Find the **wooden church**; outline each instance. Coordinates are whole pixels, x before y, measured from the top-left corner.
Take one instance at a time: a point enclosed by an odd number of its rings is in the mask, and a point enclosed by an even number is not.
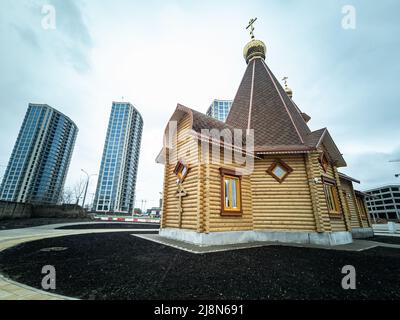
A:
[[[252,39],[244,48],[244,56],[247,66],[226,121],[222,122],[192,109],[178,104],[165,130],[163,149],[157,158],[157,162],[165,165],[162,213],[160,236],[202,245],[217,245],[261,241],[271,241],[333,245],[350,243],[354,237],[367,237],[372,235],[371,223],[366,208],[363,194],[354,190],[353,183],[360,183],[355,179],[338,172],[338,168],[346,166],[346,162],[326,127],[312,132],[307,124],[311,118],[292,101],[292,92],[287,86],[283,87],[266,64],[266,47],[263,42],[254,38],[252,25],[250,23]],[[219,135],[209,134],[213,130],[217,132],[243,131],[241,143],[233,142],[223,134]],[[239,155],[231,161],[225,161],[224,155],[228,153]],[[216,160],[211,155],[211,148],[222,155]],[[249,159],[245,163],[236,159]]]

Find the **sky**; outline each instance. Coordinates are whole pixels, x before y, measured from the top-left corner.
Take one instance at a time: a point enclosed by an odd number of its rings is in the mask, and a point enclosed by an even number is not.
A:
[[[257,17],[254,34],[267,45],[266,62],[279,80],[288,75],[288,82],[294,93],[293,99],[301,109],[312,117],[309,125],[312,131],[327,126],[349,166],[340,170],[362,181],[355,187],[362,190],[390,183],[400,183],[393,175],[400,172],[400,163],[392,163],[388,160],[400,159],[400,91],[398,77],[400,73],[400,40],[399,1],[339,0],[202,1],[66,0],[1,0],[0,5],[0,40],[1,48],[0,71],[0,176],[3,175],[29,103],[46,103],[69,116],[80,127],[66,182],[67,189],[84,177],[81,168],[92,174],[98,174],[112,101],[130,101],[145,119],[136,190],[137,208],[144,199],[147,207],[158,205],[159,193],[162,189],[163,167],[154,161],[162,146],[163,131],[178,102],[205,113],[213,98],[233,99],[246,67],[243,57],[243,48],[250,38],[245,29],[250,18]],[[91,201],[96,187],[96,177],[91,180],[88,196]],[[345,9],[351,5],[351,14]]]

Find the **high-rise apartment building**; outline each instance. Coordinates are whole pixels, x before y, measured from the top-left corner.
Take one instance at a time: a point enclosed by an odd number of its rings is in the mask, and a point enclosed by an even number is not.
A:
[[[7,201],[52,204],[58,203],[61,199],[64,184],[77,135],[78,129],[74,122],[63,114],[51,107],[45,104],[30,104],[27,111],[10,159],[4,175],[0,190],[0,199]]]
[[[226,119],[232,105],[232,101],[230,100],[219,100],[215,99],[212,103],[208,109],[206,113],[209,116],[219,120],[225,122]]]
[[[134,209],[136,180],[142,132],[143,128],[143,118],[134,106],[127,102],[113,102],[101,164],[94,205],[94,210],[102,212],[125,213],[132,213]]]

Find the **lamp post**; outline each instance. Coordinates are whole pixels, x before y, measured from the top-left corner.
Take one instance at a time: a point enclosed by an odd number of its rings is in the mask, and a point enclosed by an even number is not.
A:
[[[87,179],[85,189],[83,201],[82,206],[83,210],[84,208],[85,203],[88,187],[90,179],[91,176],[95,176],[98,174],[92,174],[90,175],[83,169],[80,170],[85,173],[87,177]]]

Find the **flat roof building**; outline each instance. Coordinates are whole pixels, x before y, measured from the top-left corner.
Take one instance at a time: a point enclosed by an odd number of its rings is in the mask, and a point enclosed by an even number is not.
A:
[[[385,186],[379,187],[371,189],[365,191],[365,193],[371,195],[366,197],[366,201],[368,209],[373,219],[375,220],[378,218],[389,220],[400,220],[400,185],[387,185]]]

